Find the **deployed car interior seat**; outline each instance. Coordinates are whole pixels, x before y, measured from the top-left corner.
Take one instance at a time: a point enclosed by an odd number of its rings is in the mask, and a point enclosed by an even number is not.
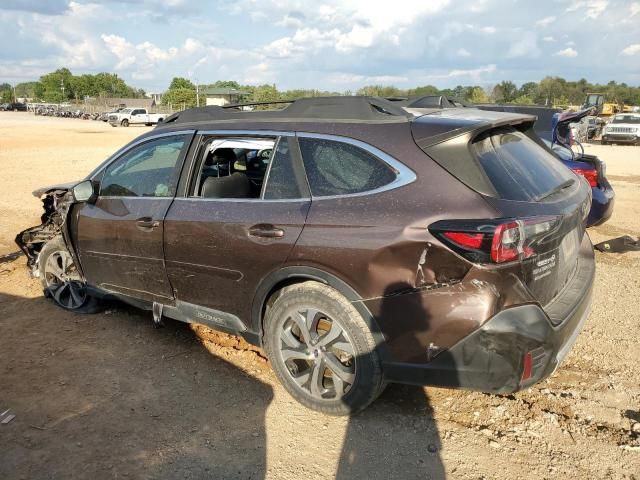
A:
[[[236,172],[228,176],[216,177],[211,176],[207,177],[203,184],[201,196],[204,198],[249,198],[251,194],[250,182],[245,173]]]

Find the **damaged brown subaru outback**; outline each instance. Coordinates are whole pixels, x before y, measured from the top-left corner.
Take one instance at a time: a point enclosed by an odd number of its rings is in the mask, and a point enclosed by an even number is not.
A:
[[[367,97],[297,99],[281,110],[245,111],[237,108],[205,107],[180,112],[119,150],[81,181],[35,191],[44,200],[43,224],[21,232],[16,239],[47,294],[61,307],[76,312],[94,312],[103,298],[115,298],[150,311],[156,323],[164,317],[201,324],[240,336],[265,350],[278,378],[291,395],[307,407],[330,414],[351,414],[371,404],[389,382],[462,388],[498,393],[516,392],[550,376],[570,350],[589,313],[595,269],[592,246],[584,227],[591,202],[589,185],[562,165],[533,132],[534,116],[468,109],[424,110],[413,114],[390,101]]]

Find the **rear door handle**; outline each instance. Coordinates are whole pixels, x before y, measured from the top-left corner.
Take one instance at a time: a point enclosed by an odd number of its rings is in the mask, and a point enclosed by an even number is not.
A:
[[[142,230],[147,231],[154,229],[159,226],[159,221],[155,221],[150,217],[143,217],[136,220],[136,224],[138,228]]]
[[[283,238],[285,233],[283,229],[274,226],[270,224],[259,224],[253,226],[249,228],[249,235],[255,237],[275,239]]]

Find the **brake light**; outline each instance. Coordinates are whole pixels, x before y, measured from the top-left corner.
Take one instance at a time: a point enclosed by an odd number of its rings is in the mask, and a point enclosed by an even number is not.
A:
[[[521,222],[512,222],[504,224],[498,225],[494,233],[491,248],[491,259],[497,263],[501,263],[516,260],[520,257],[520,253],[523,253],[523,258],[527,258],[531,256],[535,253],[533,249],[522,243]]]
[[[596,169],[576,168],[572,170],[577,174],[583,176],[588,182],[591,187],[598,187],[598,173]]]
[[[474,234],[462,232],[444,232],[443,235],[450,240],[463,247],[477,249],[481,248],[484,239],[484,235],[481,233]]]
[[[530,217],[521,219],[491,220],[465,220],[443,221],[437,222],[430,226],[429,230],[455,251],[474,263],[502,263],[526,259],[535,255],[537,246],[542,242],[554,231],[559,223],[560,217]]]

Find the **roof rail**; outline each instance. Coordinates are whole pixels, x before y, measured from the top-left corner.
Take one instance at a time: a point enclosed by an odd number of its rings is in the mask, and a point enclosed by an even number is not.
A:
[[[336,96],[332,97],[312,97],[289,100],[282,100],[220,106],[210,106],[194,108],[175,113],[166,118],[160,126],[168,124],[200,122],[207,121],[244,120],[261,120],[265,119],[274,121],[299,120],[314,121],[319,120],[389,122],[408,121],[412,116],[396,103],[377,97],[353,96]],[[277,110],[265,110],[251,111],[239,110],[244,106],[252,106],[290,103],[286,108]]]

